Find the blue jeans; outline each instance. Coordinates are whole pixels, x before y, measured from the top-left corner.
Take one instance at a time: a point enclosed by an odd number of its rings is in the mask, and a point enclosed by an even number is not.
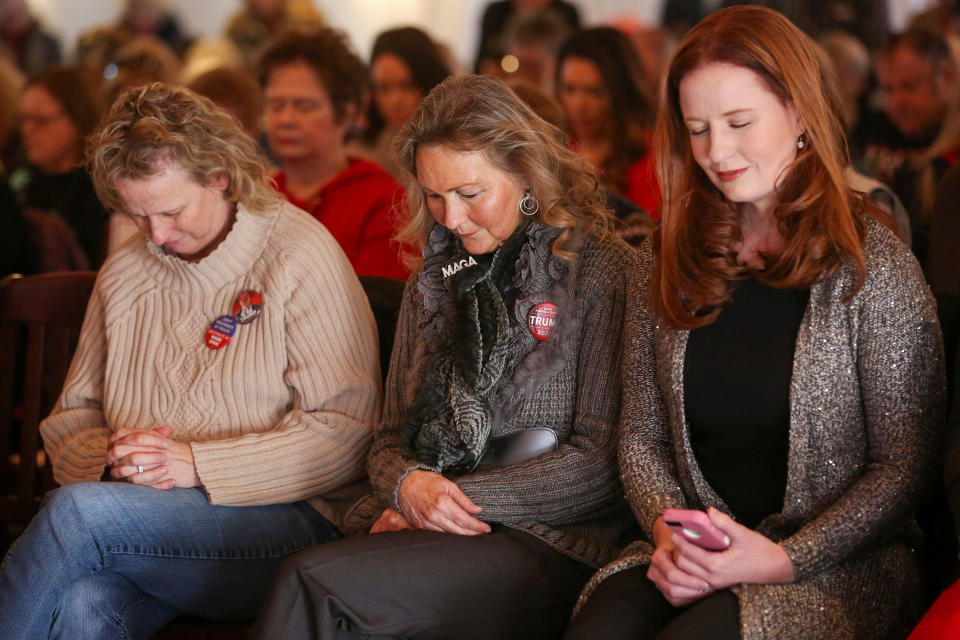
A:
[[[172,489],[167,492],[120,482],[98,482],[67,485],[49,493],[42,509],[11,547],[0,568],[0,638],[146,638],[180,613],[225,620],[252,619],[271,586],[273,575],[285,557],[310,546],[340,537],[338,529],[305,502],[264,506],[236,507],[210,505],[200,489]]]

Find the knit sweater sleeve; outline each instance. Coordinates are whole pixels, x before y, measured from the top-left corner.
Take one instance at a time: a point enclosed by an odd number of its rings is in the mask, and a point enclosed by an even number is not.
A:
[[[587,292],[578,299],[583,317],[579,340],[573,420],[570,438],[555,451],[518,464],[482,470],[454,478],[459,487],[484,510],[477,516],[484,520],[508,524],[531,521],[554,525],[584,521],[608,508],[611,502],[622,493],[616,467],[616,426],[620,397],[619,367],[621,330],[625,303],[625,275],[633,254],[624,247],[622,263],[605,270],[602,279],[594,274],[584,280],[589,283],[581,288]],[[388,379],[384,418],[372,450],[369,465],[372,483],[385,504],[398,508],[397,494],[400,484],[409,472],[416,469],[436,470],[400,455],[397,435],[411,397],[407,385],[417,386],[410,374],[415,370],[417,338],[416,286],[408,284]]]
[[[652,539],[653,525],[666,508],[685,508],[685,501],[680,488],[668,415],[657,377],[657,356],[655,346],[655,321],[647,305],[648,281],[653,261],[649,239],[640,247],[640,262],[630,277],[626,319],[624,328],[623,387],[624,391],[623,408],[620,418],[619,464],[623,483],[628,501],[648,539]]]
[[[191,443],[198,475],[213,504],[246,505],[290,502],[320,495],[362,477],[373,425],[379,417],[380,395],[375,322],[363,291],[350,266],[330,235],[326,234],[325,244],[297,254],[296,260],[288,254],[281,256],[288,291],[284,309],[286,352],[285,381],[292,393],[292,404],[273,429],[229,438]]]
[[[781,543],[792,561],[797,580],[817,574],[856,553],[913,512],[933,473],[937,438],[945,415],[945,378],[942,342],[935,305],[915,257],[886,230],[874,230],[865,250],[869,273],[865,285],[850,304],[854,305],[852,330],[868,454],[860,474],[831,505]]]
[[[581,273],[580,300],[583,316],[579,346],[573,416],[570,437],[554,451],[518,464],[486,469],[456,479],[457,485],[483,510],[477,517],[485,521],[512,524],[524,521],[533,521],[552,526],[581,522],[597,516],[622,494],[616,461],[617,421],[620,409],[621,389],[619,370],[626,290],[626,276],[635,253],[624,246],[621,256],[610,246],[609,259],[598,260],[589,273]]]
[[[110,432],[106,424],[102,407],[104,372],[107,347],[105,337],[104,316],[99,280],[91,295],[78,344],[60,396],[49,417],[41,423],[40,430],[45,449],[51,461],[55,480],[61,485],[75,482],[99,480],[105,468],[106,448]]]
[[[418,327],[417,273],[408,280],[400,308],[388,375],[386,379],[382,420],[376,431],[367,464],[371,485],[382,504],[400,510],[398,491],[403,479],[412,471],[419,469],[439,472],[439,470],[401,455],[399,433],[404,423],[407,409],[412,397],[409,387],[418,383],[413,378],[421,336]]]

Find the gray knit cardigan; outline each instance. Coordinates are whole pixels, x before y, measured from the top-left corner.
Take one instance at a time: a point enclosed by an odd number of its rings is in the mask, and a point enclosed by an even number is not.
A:
[[[598,568],[616,557],[626,531],[635,524],[623,494],[616,461],[617,426],[620,407],[620,357],[627,279],[636,262],[636,252],[613,234],[583,241],[575,267],[569,270],[550,250],[558,230],[535,222],[526,229],[530,241],[518,260],[517,277],[522,284],[512,319],[515,368],[502,395],[505,401],[491,435],[495,436],[531,427],[550,427],[558,433],[559,449],[515,465],[494,468],[482,466],[467,475],[447,475],[483,510],[477,518],[527,532],[569,556]],[[347,516],[347,531],[367,528],[386,505],[399,510],[397,494],[400,484],[412,469],[437,470],[401,455],[397,438],[441,332],[453,321],[455,309],[444,287],[442,267],[459,256],[459,242],[438,225],[429,238],[423,270],[408,281],[401,307],[386,388],[383,420],[375,435],[367,467],[376,498],[359,502]],[[542,302],[552,302],[558,306],[557,323],[547,342],[536,341],[526,326],[529,309]]]
[[[917,537],[911,514],[935,470],[934,451],[944,416],[945,383],[941,337],[934,304],[918,264],[907,248],[888,230],[870,220],[864,251],[869,276],[861,290],[849,302],[844,302],[856,278],[849,267],[813,286],[797,337],[791,385],[788,472],[783,510],[761,522],[756,529],[782,545],[793,563],[796,581],[781,585],[748,584],[732,587],[739,600],[742,639],[863,639],[902,638],[916,618],[922,588],[912,546]],[[706,482],[694,459],[684,409],[683,367],[688,333],[657,324],[646,307],[647,276],[652,259],[648,242],[641,249],[640,266],[632,277],[625,330],[624,403],[620,464],[628,500],[649,540],[654,523],[666,508],[729,509]],[[601,570],[583,590],[582,603],[602,580],[623,569],[649,563],[652,546],[643,540],[630,544],[619,559]]]

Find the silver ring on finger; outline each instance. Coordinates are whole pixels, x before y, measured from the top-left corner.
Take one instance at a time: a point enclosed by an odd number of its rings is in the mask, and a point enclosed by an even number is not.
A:
[[[142,475],[144,471],[144,469],[143,465],[137,465],[137,471],[138,475]]]

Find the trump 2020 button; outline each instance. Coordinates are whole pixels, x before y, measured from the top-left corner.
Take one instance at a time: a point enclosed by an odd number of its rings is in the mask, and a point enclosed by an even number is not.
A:
[[[528,327],[532,335],[537,339],[543,341],[547,340],[556,323],[557,311],[557,306],[549,302],[543,302],[533,307],[527,316]]]
[[[236,330],[237,323],[235,318],[231,315],[223,315],[216,319],[207,330],[205,340],[206,346],[213,350],[219,349],[227,345],[230,341]]]

